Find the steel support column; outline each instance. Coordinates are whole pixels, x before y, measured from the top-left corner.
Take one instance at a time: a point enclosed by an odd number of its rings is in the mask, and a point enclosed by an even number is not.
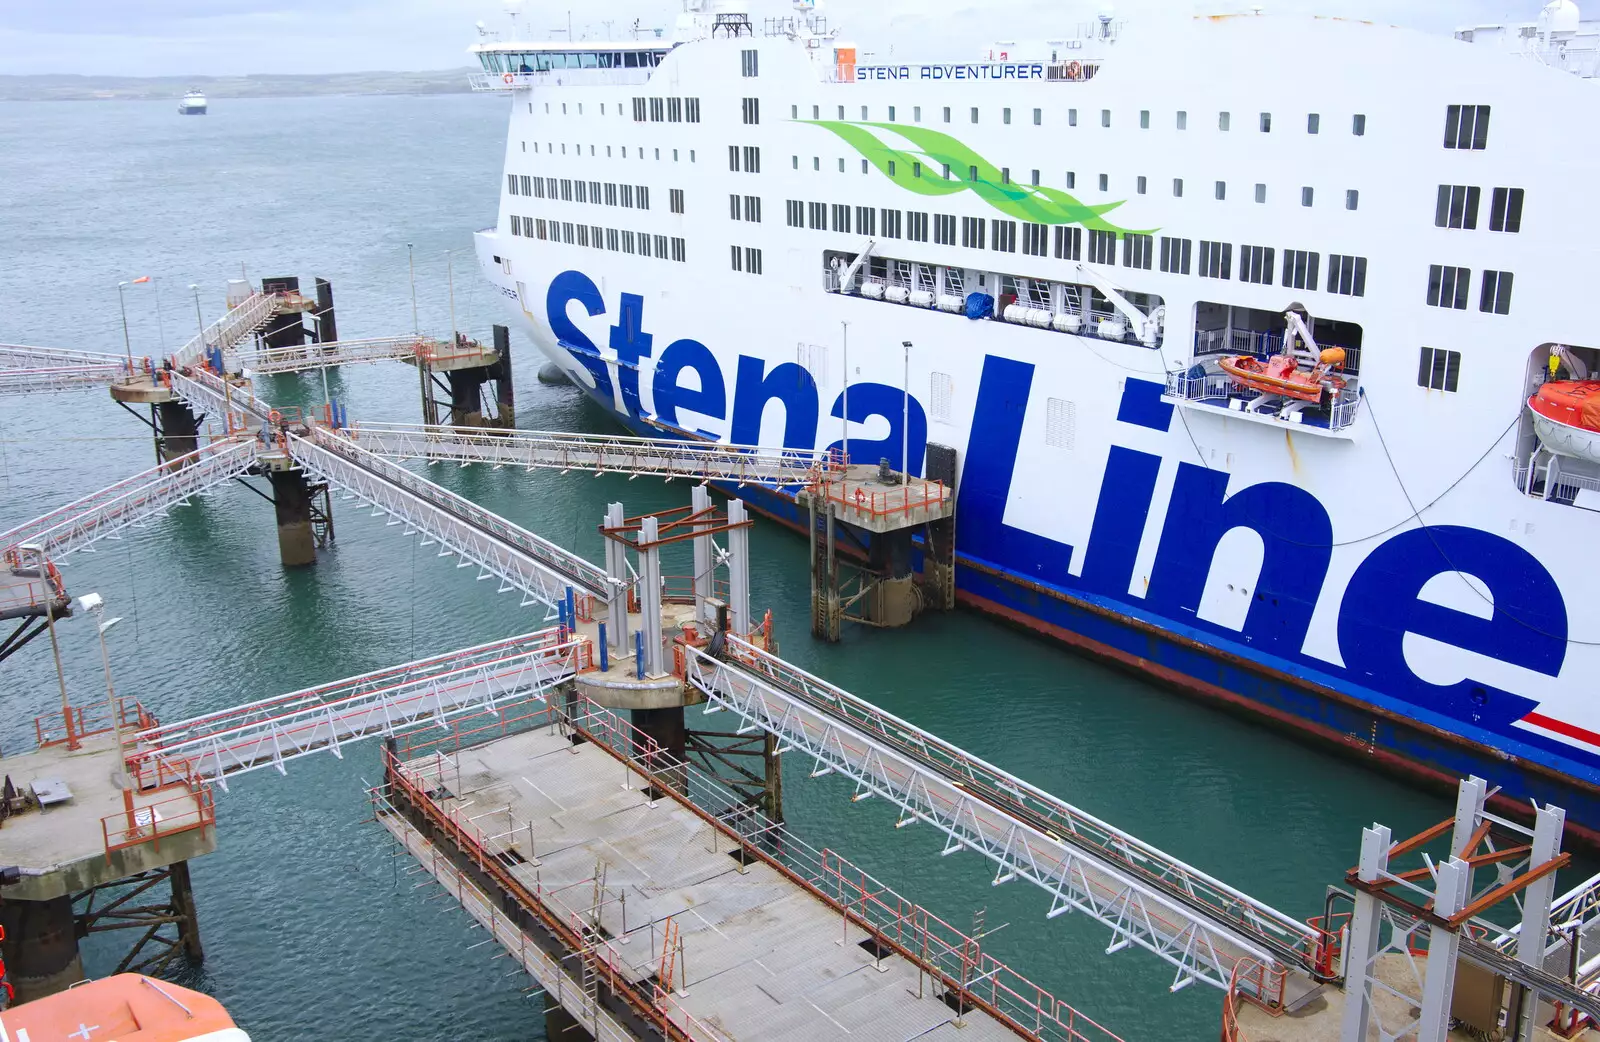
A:
[[[1517,954],[1518,961],[1543,970],[1556,877],[1551,874],[1538,879],[1523,891],[1523,910]],[[1547,805],[1537,809],[1528,864],[1536,867],[1547,862],[1559,855],[1564,827],[1564,809]],[[1521,1011],[1521,1022],[1516,1026],[1512,1036],[1520,1042],[1533,1039],[1537,1025],[1544,1019],[1537,1014],[1542,997],[1538,991],[1530,990],[1524,995]]]
[[[1346,974],[1345,1003],[1340,1035],[1341,1042],[1366,1042],[1372,1017],[1374,965],[1378,953],[1382,906],[1378,898],[1364,889],[1357,889],[1354,912],[1350,925],[1345,957]],[[1376,884],[1387,871],[1389,851],[1392,845],[1391,831],[1385,826],[1376,825],[1363,831],[1358,877],[1362,883]]]
[[[751,613],[749,575],[749,533],[747,508],[742,500],[734,499],[729,502],[728,516],[729,570],[729,595],[730,623],[735,634],[748,634],[754,625]]]
[[[630,623],[628,613],[628,589],[632,585],[629,579],[625,546],[619,539],[606,539],[607,605],[607,624],[609,645],[617,655],[626,655],[631,649]],[[608,504],[604,525],[611,530],[620,529],[625,523],[625,512],[622,503]]]
[[[1461,940],[1459,929],[1435,922],[1430,928],[1423,999],[1418,1029],[1418,1042],[1446,1042],[1449,1032],[1452,1000]],[[1446,919],[1454,915],[1466,905],[1470,891],[1470,865],[1454,855],[1437,865],[1434,911],[1440,917]],[[1471,786],[1469,781],[1460,788],[1465,799]]]
[[[701,520],[695,526],[697,533],[693,540],[693,587],[695,603],[695,618],[702,622],[711,622],[706,603],[714,595],[715,552],[712,537],[704,531],[709,525]],[[712,507],[712,499],[708,485],[700,484],[691,489],[691,511],[698,516],[705,516]]]
[[[649,517],[642,520],[639,537],[640,577],[639,597],[644,655],[644,672],[647,677],[661,676],[667,671],[663,668],[662,585],[659,546],[655,545],[659,537],[658,519]]]
[[[316,536],[313,524],[313,498],[303,470],[272,470],[267,475],[272,486],[281,563],[288,568],[314,564],[316,559]]]

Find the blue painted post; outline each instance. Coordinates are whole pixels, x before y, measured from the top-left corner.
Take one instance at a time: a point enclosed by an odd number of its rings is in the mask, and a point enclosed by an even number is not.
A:
[[[600,670],[605,673],[609,668],[606,623],[601,621],[598,625],[598,641],[600,660]]]
[[[644,648],[644,636],[642,631],[635,631],[636,657],[636,678],[640,680],[644,679],[645,671]]]
[[[565,590],[565,602],[566,612],[570,627],[575,631],[577,622],[575,607],[575,595],[573,587],[569,585]]]

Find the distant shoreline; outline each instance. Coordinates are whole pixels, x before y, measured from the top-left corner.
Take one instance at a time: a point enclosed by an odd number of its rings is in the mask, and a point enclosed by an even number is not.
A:
[[[177,77],[127,77],[56,74],[28,75],[0,75],[0,101],[87,101],[178,100],[188,89],[202,90],[210,100],[366,95],[417,95],[469,93],[468,77],[476,69],[466,68],[418,72],[372,72],[329,74],[266,74],[229,77],[203,76]]]

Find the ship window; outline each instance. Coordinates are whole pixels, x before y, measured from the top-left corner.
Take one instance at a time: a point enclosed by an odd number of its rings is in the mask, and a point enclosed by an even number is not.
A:
[[[1480,199],[1480,189],[1475,186],[1451,185],[1439,185],[1437,194],[1435,222],[1436,227],[1471,230],[1476,228]]]
[[[740,196],[736,194],[730,194],[730,220],[740,220]]]
[[[1366,116],[1363,114],[1355,114],[1352,119],[1352,134],[1355,136],[1364,136],[1366,128]]]
[[[861,120],[866,122],[869,118],[869,107],[864,105],[861,108]]]
[[[1066,185],[1067,189],[1071,190],[1075,189],[1075,172],[1069,170],[1066,174]]]
[[[896,122],[896,113],[897,111],[896,106],[890,105],[892,106],[888,106],[888,122]]]
[[[759,104],[759,98],[750,97],[742,99],[742,114],[744,123],[752,125],[760,123]]]
[[[1266,203],[1267,187],[1264,183],[1257,183],[1255,186],[1255,203],[1262,204]]]
[[[1447,115],[1444,138],[1444,148],[1482,150],[1486,148],[1490,111],[1490,105],[1449,105],[1447,109]]]
[[[947,106],[943,108],[943,122],[948,123],[952,122],[952,109]]]
[[[799,106],[796,104],[791,106],[791,120],[799,120]],[[813,118],[816,118],[816,106],[814,106]]]
[[[730,247],[731,255],[731,266],[734,271],[743,271],[743,251],[741,247],[735,245]]]
[[[945,245],[954,245],[956,240],[956,219],[954,215],[934,214],[934,243]]]
[[[1103,128],[1109,128],[1111,125],[1111,109],[1103,109],[1101,113],[1101,124]]]
[[[1272,118],[1270,113],[1264,112],[1260,114],[1260,131],[1263,133],[1270,133]]]
[[[616,228],[606,230],[606,249],[614,252],[619,250],[619,235]]]
[[[827,215],[826,204],[813,202],[808,204],[808,225],[813,230],[826,230],[826,219]]]
[[[679,237],[674,237],[671,241],[671,248],[672,260],[679,262],[686,262],[686,239]]]
[[[965,247],[981,249],[985,246],[986,221],[982,218],[963,217],[962,222],[962,245]]]
[[[1049,242],[1048,226],[1042,224],[1024,223],[1022,227],[1022,252],[1027,255],[1043,257],[1047,255]]]
[[[1302,187],[1302,207],[1309,207],[1313,206],[1314,196],[1314,190],[1311,186]]]
[[[1510,188],[1498,187],[1493,190],[1491,206],[1490,231],[1519,232],[1524,198],[1524,190],[1520,188]]]
[[[616,184],[607,182],[604,186],[604,199],[605,205],[613,206],[617,205],[617,197]]]
[[[1346,209],[1352,211],[1357,210],[1359,205],[1359,191],[1351,189],[1346,191]]]
[[[1036,127],[1042,125],[1042,109],[1038,108],[1033,108],[1033,123]]]
[[[537,238],[543,240],[547,239],[548,231],[547,221],[543,219],[535,219],[535,230]]]
[[[1176,112],[1176,130],[1183,131],[1187,129],[1187,111],[1180,110]]]
[[[522,218],[518,215],[511,215],[510,220],[510,228],[512,236],[520,236],[523,234],[522,229]]]
[[[1173,183],[1173,193],[1174,197],[1182,197],[1184,188],[1183,178],[1174,178]]]
[[[1319,134],[1320,128],[1320,115],[1316,113],[1310,113],[1307,117],[1307,133],[1311,135]]]
[[[1308,251],[1286,249],[1283,251],[1284,259],[1282,285],[1286,288],[1314,290],[1318,288],[1320,253]]]
[[[851,229],[851,215],[849,206],[841,204],[832,204],[832,230],[836,232],[849,233]]]
[[[539,198],[544,198],[546,194],[545,189],[545,180],[541,177],[533,177],[531,181],[532,195]],[[525,191],[524,194],[529,194]]]
[[[1355,296],[1364,296],[1367,261],[1364,257],[1330,254],[1327,288],[1327,292]]]
[[[971,123],[975,124],[979,123],[979,109],[976,107],[972,107],[970,111]]]
[[[1149,110],[1141,110],[1140,115],[1140,129],[1149,129],[1150,123],[1150,114]]]
[[[1207,278],[1230,279],[1231,273],[1232,247],[1230,243],[1201,240],[1199,252],[1199,275]]]
[[[1240,252],[1239,280],[1248,283],[1269,285],[1273,282],[1274,262],[1274,248],[1268,247],[1241,245]]]
[[[1229,112],[1224,111],[1219,113],[1218,124],[1219,130],[1225,132],[1230,129],[1231,116]]]
[[[762,254],[762,249],[746,247],[745,251],[746,257],[746,273],[761,275],[763,271]]]
[[[1099,191],[1105,192],[1109,190],[1109,175],[1101,172],[1098,176]]]
[[[1513,281],[1513,273],[1509,272],[1484,270],[1480,299],[1480,312],[1508,315]]]
[[[562,179],[560,183],[561,189],[561,198],[565,201],[573,201],[573,187],[571,179]]]
[[[581,224],[576,225],[576,244],[587,247],[589,244],[589,226]]]
[[[761,169],[760,156],[760,148],[757,146],[745,146],[744,151],[745,171],[751,173],[759,173]]]
[[[799,168],[799,159],[798,155],[792,155],[792,168],[798,170]]]
[[[896,177],[897,169],[897,163],[894,159],[887,162],[887,175],[891,178]],[[866,162],[864,159],[863,161],[864,165]]]
[[[1078,126],[1077,111],[1074,107],[1068,110],[1068,125],[1072,127]]]
[[[1088,260],[1094,264],[1115,265],[1116,241],[1116,235],[1112,232],[1096,230],[1091,230],[1089,234],[1088,253]]]
[[[1440,265],[1430,265],[1427,295],[1427,303],[1431,306],[1462,310],[1466,310],[1470,283],[1470,268]]]
[[[664,99],[660,98],[649,98],[650,122],[664,122]]]
[[[929,237],[928,224],[928,213],[907,211],[905,215],[907,228],[907,238],[912,241],[927,242]],[[894,228],[898,233],[899,225],[898,221],[899,211],[887,211],[883,213],[895,215]],[[886,225],[890,223],[886,218]]]
[[[997,251],[1006,252],[1016,252],[1017,234],[1017,225],[1015,221],[993,220],[992,225],[992,248]]]
[[[1136,179],[1136,193],[1142,195],[1147,194],[1147,177],[1143,175],[1139,175]]]
[[[898,209],[884,208],[880,211],[882,233],[885,238],[901,238],[901,213]],[[911,214],[913,230],[915,230],[915,218],[919,215]],[[926,240],[925,223],[926,217],[922,214],[924,222],[923,240]],[[870,207],[867,211],[870,215]]]
[[[1053,254],[1058,259],[1077,260],[1081,259],[1082,247],[1082,229],[1078,227],[1056,226],[1054,230],[1054,243]]]
[[[1215,184],[1215,198],[1220,201],[1226,199],[1226,182],[1218,180]]]
[[[950,164],[947,163],[943,165],[943,179],[950,180],[951,176],[951,171],[952,169]]]
[[[1455,392],[1457,388],[1460,360],[1460,352],[1441,349],[1423,347],[1421,351],[1418,378],[1418,385],[1428,389]]]
[[[1163,236],[1161,240],[1160,261],[1160,271],[1188,275],[1191,269],[1192,240]]]
[[[820,157],[813,156],[813,171],[820,171]]]
[[[739,146],[731,145],[728,148],[730,167],[730,171],[738,172],[740,169],[740,157]]]
[[[624,229],[621,233],[622,247],[622,252],[632,254],[636,252],[635,243],[635,233]]]
[[[786,214],[788,226],[798,228],[804,227],[804,205],[802,201],[794,200],[788,200],[786,204]]]
[[[667,122],[683,122],[683,99],[677,97],[667,98]]]
[[[1011,109],[1007,107],[1002,110],[1002,121],[1004,125],[1011,125]]]
[[[1003,184],[1011,184],[1010,167],[1003,167],[1001,180]]]
[[[519,183],[517,175],[511,174],[507,174],[508,186],[508,192],[511,194],[519,194],[518,187]]]
[[[1148,270],[1152,267],[1153,235],[1129,233],[1125,235],[1123,240],[1124,246],[1123,260],[1124,266]]]
[[[920,106],[914,106],[913,111],[913,121],[919,123],[922,121],[921,108]]]
[[[588,203],[588,183],[579,179],[574,186],[574,201],[581,203]]]
[[[968,181],[975,183],[978,181],[978,166],[972,164],[969,168],[969,174]]]
[[[856,229],[859,234],[871,237],[876,235],[876,210],[869,206],[855,206],[855,217]]]
[[[590,182],[590,202],[597,204],[601,203],[602,187],[601,182]]]
[[[759,75],[758,51],[753,49],[741,50],[741,73],[744,78],[753,78]]]

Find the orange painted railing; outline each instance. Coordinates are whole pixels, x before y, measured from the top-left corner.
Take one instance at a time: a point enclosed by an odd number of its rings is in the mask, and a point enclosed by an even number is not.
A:
[[[210,788],[197,785],[183,787],[182,793],[165,800],[127,809],[101,818],[106,856],[117,850],[149,843],[159,852],[162,839],[213,826],[215,822],[215,806]]]
[[[66,712],[70,714],[71,734],[78,739],[111,732],[116,729],[106,702],[100,702],[85,706],[68,707]],[[42,748],[63,743],[68,740],[68,720],[59,709],[35,717],[36,743]],[[119,698],[116,700],[123,730],[129,735],[157,726],[157,720],[139,703]]]
[[[942,508],[952,493],[942,482],[911,479],[897,489],[884,491],[872,490],[847,480],[826,482],[827,498],[846,507],[851,511],[876,517],[885,517],[898,514],[905,515],[926,509]]]

